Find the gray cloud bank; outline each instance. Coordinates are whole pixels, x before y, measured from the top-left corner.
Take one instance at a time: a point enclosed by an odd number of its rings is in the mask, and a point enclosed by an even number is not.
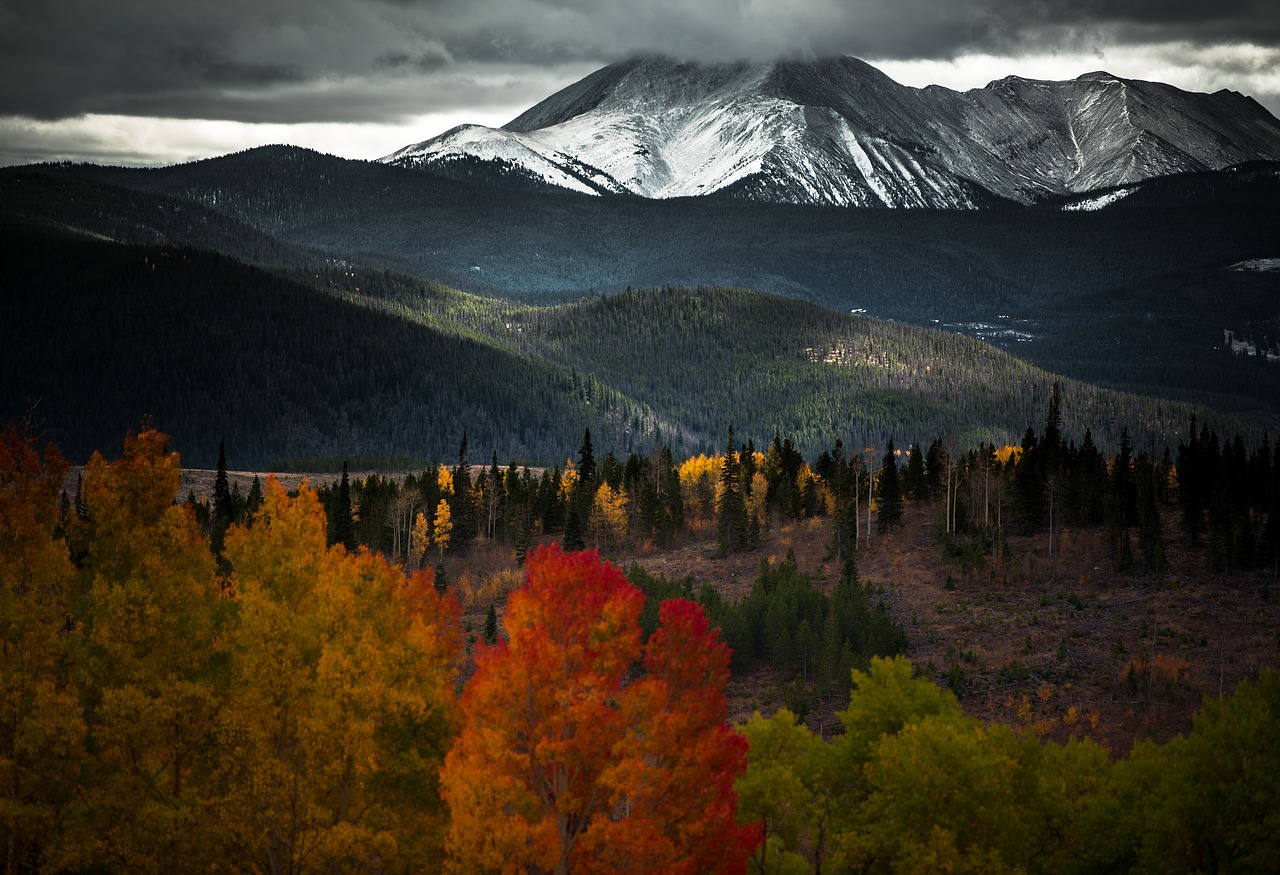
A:
[[[0,0],[0,115],[53,121],[89,113],[250,122],[391,122],[446,109],[531,103],[547,95],[556,70],[587,69],[640,53],[658,52],[688,59],[721,60],[849,54],[870,59],[951,59],[967,53],[1085,52],[1115,44],[1280,46],[1280,19],[1271,0],[1085,0],[697,0],[295,0]],[[1276,51],[1260,62],[1275,67]]]

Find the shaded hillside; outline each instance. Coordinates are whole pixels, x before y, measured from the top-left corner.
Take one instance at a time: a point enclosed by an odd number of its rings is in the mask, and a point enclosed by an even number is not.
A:
[[[667,201],[497,189],[367,162],[348,161],[292,147],[270,147],[155,171],[84,166],[39,168],[41,173],[92,179],[167,199],[149,208],[160,212],[176,201],[192,201],[296,247],[308,248],[330,264],[388,268],[479,292],[533,301],[574,299],[582,294],[670,284],[742,286],[807,299],[832,308],[982,336],[1053,371],[1114,388],[1198,400],[1273,427],[1280,423],[1276,373],[1237,380],[1230,358],[1222,353],[1221,331],[1272,319],[1280,272],[1259,273],[1243,284],[1221,269],[1244,261],[1280,257],[1280,177],[1275,164],[1254,164],[1219,173],[1185,174],[1053,205],[1108,207],[1078,211],[1043,207],[980,211],[862,210],[758,204],[709,197]],[[238,241],[211,234],[204,246],[260,261]],[[30,181],[34,168],[0,171],[6,195]],[[127,201],[111,227],[155,223]],[[47,210],[55,217],[78,214],[53,201]],[[1169,292],[1170,286],[1194,287],[1197,300]],[[43,182],[26,198],[38,204],[51,183]],[[109,192],[95,197],[110,213]]]
[[[0,416],[11,422],[33,408],[37,424],[77,462],[97,448],[112,452],[127,429],[136,430],[145,415],[170,432],[190,464],[212,466],[218,439],[224,437],[242,466],[264,466],[279,458],[393,453],[420,459],[450,457],[466,429],[474,453],[499,452],[503,458],[542,458],[568,451],[588,424],[613,441],[620,437],[603,419],[613,398],[599,397],[591,410],[574,391],[570,373],[477,341],[353,304],[216,255],[172,248],[123,246],[81,237],[48,234],[5,222],[0,240],[6,271],[2,287],[9,314],[0,324],[5,376],[0,393]]]
[[[1280,218],[1280,180],[1268,164],[1244,176],[1193,177],[1190,192],[1167,182],[1129,208],[1079,212],[1027,208],[989,211],[864,210],[743,203],[712,199],[649,200],[498,190],[367,162],[348,161],[290,147],[268,147],[206,161],[155,170],[86,167],[48,168],[49,172],[82,175],[138,190],[196,201],[290,243],[317,247],[330,255],[393,267],[474,290],[499,289],[509,294],[561,291],[617,291],[627,286],[730,284],[804,298],[841,310],[864,308],[873,316],[919,322],[991,319],[998,315],[1028,315],[1054,300],[1071,300],[1176,271],[1280,254],[1274,230]]]
[[[211,465],[213,449],[224,436],[241,466],[264,466],[278,460],[394,455],[422,460],[452,458],[465,429],[475,459],[560,461],[577,451],[583,428],[591,428],[600,447],[643,453],[667,443],[679,454],[720,448],[728,424],[762,442],[778,432],[813,454],[839,438],[857,446],[894,436],[900,445],[950,435],[969,441],[1017,442],[1026,426],[1039,420],[1054,375],[970,337],[849,316],[793,299],[721,288],[630,293],[547,307],[483,298],[400,274],[342,266],[295,269],[285,278],[222,256],[188,249],[126,246],[63,230],[56,232],[21,218],[6,220],[1,251],[10,267],[0,287],[12,313],[0,331],[7,378],[0,396],[0,417],[13,421],[30,410],[75,461],[97,448],[110,448],[146,414],[174,436],[192,465]],[[1190,407],[1067,383],[1065,420],[1093,422],[1098,441],[1106,447],[1126,422],[1137,439],[1170,444],[1185,427]],[[1201,417],[1229,435],[1242,427],[1202,411]]]
[[[222,253],[247,263],[280,266],[311,264],[323,259],[324,255],[287,244],[238,219],[190,200],[118,186],[67,173],[53,172],[53,167],[14,168],[0,175],[0,188],[5,213],[17,221],[59,229],[70,230],[125,244],[191,247]]]

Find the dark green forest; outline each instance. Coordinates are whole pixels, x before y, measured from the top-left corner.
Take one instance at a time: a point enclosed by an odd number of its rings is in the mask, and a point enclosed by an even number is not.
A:
[[[320,264],[393,270],[478,293],[545,303],[635,288],[671,285],[744,287],[813,301],[826,307],[981,336],[1058,374],[1119,389],[1205,402],[1276,427],[1280,369],[1223,355],[1223,330],[1276,337],[1276,271],[1244,273],[1232,267],[1248,260],[1280,257],[1280,178],[1271,164],[1151,180],[1104,211],[1062,211],[1059,203],[968,211],[857,210],[764,204],[721,198],[656,201],[627,197],[597,197],[469,178],[462,168],[452,179],[368,162],[348,161],[292,147],[270,147],[153,171],[76,165],[0,170],[7,208],[93,231],[121,242],[195,245],[271,268]]]
[[[967,443],[1009,443],[1039,416],[1055,376],[981,342],[960,335],[842,315],[799,300],[725,288],[657,289],[539,307],[467,294],[391,272],[332,266],[271,273],[225,256],[169,246],[126,246],[28,221],[9,221],[0,246],[7,268],[3,284],[11,315],[1,328],[7,377],[0,395],[0,414],[13,423],[29,415],[78,462],[148,417],[171,433],[191,465],[211,467],[217,438],[226,438],[242,467],[296,467],[299,459],[334,465],[347,457],[395,457],[422,462],[449,457],[465,431],[476,452],[551,465],[573,453],[584,426],[620,452],[648,452],[665,444],[680,454],[716,449],[726,422],[763,444],[775,434],[787,435],[805,453],[816,453],[836,434],[858,446],[895,437],[901,445],[950,434]],[[1165,445],[1177,436],[1193,408],[1065,381],[1065,423],[1095,422],[1095,441],[1110,449],[1124,421],[1137,439]],[[1223,433],[1254,432],[1207,410],[1199,415]]]

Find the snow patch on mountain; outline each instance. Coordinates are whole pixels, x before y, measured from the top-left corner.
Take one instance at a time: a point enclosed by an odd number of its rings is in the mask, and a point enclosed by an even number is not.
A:
[[[1248,260],[1231,265],[1228,269],[1236,271],[1257,272],[1280,272],[1280,258],[1261,258]]]
[[[1096,196],[1072,202],[1062,206],[1062,211],[1094,211],[1102,209],[1118,202],[1133,193],[1136,189],[1131,187],[1118,189],[1100,194]]]
[[[920,89],[902,86],[869,65],[852,58],[758,64],[692,64],[661,58],[642,58],[604,68],[548,98],[501,129],[467,125],[387,156],[383,162],[427,170],[462,159],[519,169],[548,184],[588,194],[630,193],[654,199],[713,194],[782,202],[860,206],[974,208],[1002,199],[1028,203],[1048,197],[1130,186],[1158,175],[1222,168],[1252,160],[1280,160],[1280,123],[1256,102],[1235,93],[1193,94],[1163,84],[1121,79],[1101,71],[1062,83],[1009,77],[963,93],[936,86]],[[1124,195],[1116,193],[1066,208],[1097,209]]]

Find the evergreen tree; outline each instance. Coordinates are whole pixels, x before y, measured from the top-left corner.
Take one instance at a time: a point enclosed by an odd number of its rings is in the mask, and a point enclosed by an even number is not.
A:
[[[498,635],[496,610],[494,602],[491,601],[488,607],[483,634],[485,643],[492,645],[496,643]]]
[[[593,495],[597,484],[597,472],[592,445],[590,431],[588,427],[584,432],[583,440],[579,453],[578,476],[578,491]]]
[[[928,488],[925,479],[925,470],[923,453],[918,443],[912,442],[909,448],[907,465],[902,478],[903,496],[911,499],[924,500],[929,500]]]
[[[840,454],[836,458],[834,477],[831,485],[835,500],[835,510],[833,520],[833,539],[830,552],[834,556],[850,562],[857,547],[857,517],[856,506],[857,498],[854,466]]]
[[[738,455],[735,449],[733,428],[730,424],[720,480],[720,491],[716,507],[717,532],[720,549],[727,554],[742,548],[746,545],[746,513],[740,478]]]
[[[533,513],[529,512],[525,516],[521,526],[515,549],[516,558],[519,565],[523,567],[527,554],[534,542],[536,521]]]
[[[567,513],[562,542],[563,549],[567,552],[579,551],[585,549],[585,526],[576,503],[571,503]]]
[[[436,565],[434,569],[433,582],[434,587],[438,594],[442,596],[446,594],[449,584],[447,571],[445,566],[442,561]]]
[[[261,507],[264,499],[262,484],[259,476],[255,474],[250,490],[246,500],[245,510],[246,518],[252,519]]]
[[[947,468],[947,453],[941,438],[935,438],[931,443],[925,456],[922,498],[936,497],[946,492]]]
[[[1140,497],[1138,509],[1138,539],[1140,552],[1147,569],[1161,577],[1167,569],[1167,560],[1165,550],[1161,517],[1157,501],[1159,469],[1151,464],[1150,460],[1143,455],[1140,459],[1139,469],[1144,475],[1139,485]]]
[[[893,439],[889,438],[879,475],[879,509],[877,519],[877,530],[882,533],[900,524],[902,519],[902,498],[896,461],[896,455]]]
[[[1040,460],[1038,451],[1039,443],[1033,428],[1028,426],[1021,445],[1022,452],[1016,466],[1014,476],[1014,486],[1017,505],[1019,528],[1023,534],[1031,534],[1038,530],[1043,523],[1045,499]]]
[[[344,460],[341,478],[331,511],[330,534],[331,544],[342,544],[349,552],[356,549],[355,527],[352,511],[351,492],[348,469],[348,463]]]
[[[664,445],[658,454],[655,476],[658,485],[659,525],[657,535],[659,543],[664,545],[669,544],[682,529],[684,521],[684,504],[678,470],[675,465],[671,449]]]
[[[88,507],[83,492],[83,473],[77,475],[77,483],[73,501],[73,508],[78,519],[82,521],[87,521],[89,517]],[[1280,445],[1276,448],[1280,451]]]
[[[220,440],[211,511],[210,528],[211,549],[217,555],[221,555],[225,533],[235,520],[235,506],[228,478],[224,439]]]
[[[1119,446],[1112,468],[1112,482],[1118,505],[1120,525],[1127,529],[1137,523],[1137,490],[1134,478],[1132,454],[1132,446],[1127,426],[1122,427]]]
[[[229,485],[224,440],[220,440],[210,520],[210,545],[214,555],[221,556],[225,534],[235,519],[235,502]]]
[[[475,502],[476,497],[472,485],[467,453],[468,440],[465,430],[459,448],[459,463],[453,474],[454,497],[450,502],[451,517],[453,525],[450,550],[463,554],[474,542],[478,534],[478,523]]]
[[[234,511],[231,492],[229,484],[224,440],[220,440],[213,498],[212,517],[213,525],[223,531],[234,521]]]

